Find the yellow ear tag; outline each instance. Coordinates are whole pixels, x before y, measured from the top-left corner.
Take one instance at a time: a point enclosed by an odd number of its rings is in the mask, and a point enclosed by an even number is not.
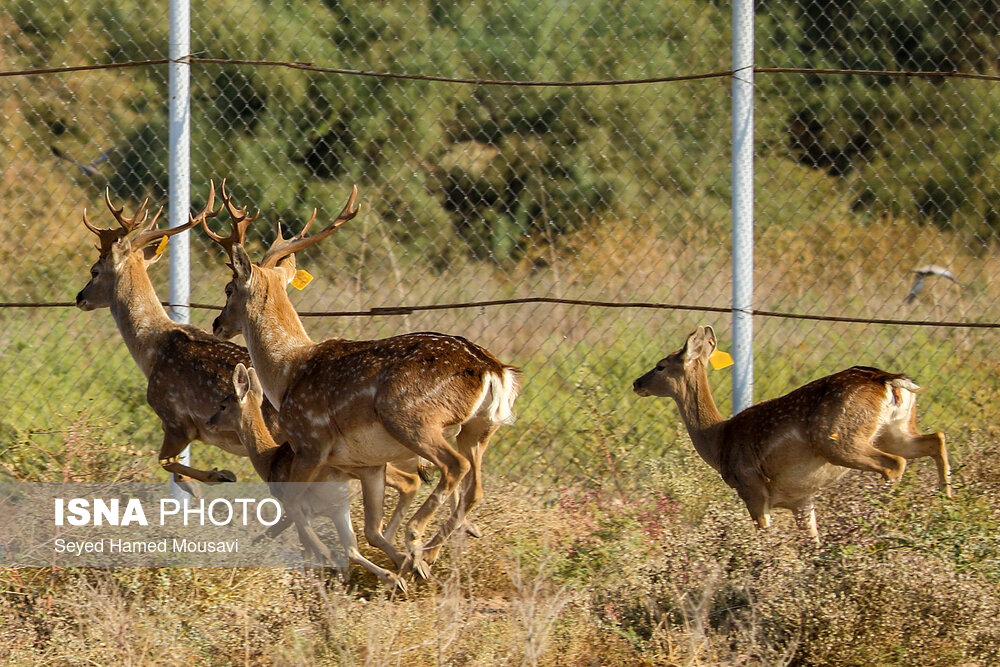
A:
[[[734,364],[733,358],[729,354],[718,349],[716,349],[709,358],[709,363],[711,364],[712,368],[718,370],[730,366]]]
[[[161,240],[157,247],[155,251],[155,256],[161,256],[167,247],[169,242],[169,236],[164,236]]]
[[[313,280],[313,276],[306,271],[299,268],[296,272],[291,284],[294,287],[299,290],[303,289]]]

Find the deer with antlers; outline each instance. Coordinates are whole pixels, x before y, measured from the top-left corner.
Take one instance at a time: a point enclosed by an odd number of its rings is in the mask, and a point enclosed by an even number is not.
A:
[[[288,472],[291,483],[317,480],[326,466],[349,472],[361,479],[365,514],[365,535],[369,542],[386,553],[403,572],[414,571],[426,577],[444,542],[482,497],[481,464],[486,444],[500,426],[513,420],[513,405],[519,389],[518,369],[500,362],[491,353],[461,337],[430,332],[407,334],[379,340],[360,341],[333,339],[317,343],[308,336],[285,290],[296,273],[294,254],[322,240],[358,213],[356,186],[339,216],[327,227],[311,237],[306,236],[316,211],[297,235],[285,240],[280,232],[258,265],[252,262],[243,245],[246,230],[253,217],[233,205],[223,183],[223,201],[231,219],[232,230],[227,238],[216,234],[203,222],[206,233],[226,250],[234,276],[225,288],[226,304],[212,325],[216,335],[227,338],[242,332],[265,394],[280,409],[280,430],[296,454]],[[404,537],[406,554],[400,552],[380,534],[386,462],[425,458],[442,471],[438,484],[407,524]],[[461,488],[460,499],[433,539],[424,545],[422,533],[443,501]]]
[[[159,259],[158,242],[217,215],[221,210],[213,211],[216,190],[212,184],[205,208],[185,225],[169,229],[157,229],[160,212],[148,221],[148,200],[144,201],[131,218],[124,216],[124,207],[115,208],[106,190],[105,202],[119,228],[97,228],[90,222],[84,209],[83,224],[99,238],[99,258],[91,269],[91,279],[76,297],[76,306],[85,311],[108,307],[131,354],[148,381],[147,401],[161,421],[164,434],[159,456],[160,465],[195,494],[196,488],[186,484],[190,478],[210,484],[237,480],[232,472],[225,470],[205,471],[180,463],[178,456],[191,441],[200,440],[239,456],[248,455],[234,429],[207,423],[217,405],[232,392],[232,375],[237,364],[249,365],[250,361],[246,348],[215,337],[193,326],[174,323],[167,315],[157,296],[147,273],[148,267]],[[388,467],[387,484],[398,491],[399,497],[386,531],[390,538],[420,486],[420,469],[406,470]],[[271,402],[265,400],[262,409],[263,419],[272,435],[278,432],[277,414]]]
[[[916,395],[921,389],[907,377],[868,367],[854,367],[816,380],[778,398],[758,403],[726,420],[720,415],[710,391],[705,365],[718,347],[713,329],[705,326],[690,334],[682,348],[658,362],[655,367],[633,382],[633,390],[640,396],[673,397],[698,454],[740,495],[759,529],[769,526],[771,508],[785,508],[795,512],[797,523],[819,543],[813,500],[815,494],[850,469],[876,472],[892,482],[900,478],[909,459],[928,456],[936,461],[940,488],[951,498],[948,457],[943,433],[921,434],[916,429]]]
[[[143,202],[131,218],[123,215],[124,207],[115,208],[106,189],[104,202],[118,224],[118,228],[99,228],[91,224],[84,208],[83,223],[99,240],[99,258],[92,267],[90,280],[75,298],[77,307],[86,311],[109,307],[128,350],[148,381],[147,401],[161,421],[164,433],[159,455],[160,465],[182,483],[194,479],[209,484],[235,481],[235,474],[226,470],[205,471],[182,464],[177,458],[185,447],[196,439],[240,456],[247,456],[246,451],[233,430],[212,427],[206,423],[216,407],[231,391],[232,371],[238,363],[250,363],[245,349],[233,343],[220,340],[193,326],[173,322],[168,316],[156,294],[147,272],[148,267],[159,259],[158,242],[192,227],[219,212],[214,210],[215,190],[213,185],[205,208],[184,225],[170,229],[157,229],[160,212],[148,221],[148,199]],[[276,411],[267,403],[264,407],[265,420],[277,428]]]

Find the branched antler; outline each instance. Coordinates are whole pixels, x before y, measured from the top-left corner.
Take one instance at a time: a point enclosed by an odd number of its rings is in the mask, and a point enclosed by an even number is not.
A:
[[[190,221],[176,227],[165,229],[155,229],[156,222],[162,212],[162,208],[157,213],[151,223],[142,226],[142,230],[135,234],[132,240],[132,247],[137,250],[159,240],[182,232],[202,223],[209,217],[216,217],[222,210],[213,211],[215,203],[215,194],[214,183],[210,181],[210,191],[206,205],[197,216],[188,215]]]
[[[356,204],[358,192],[357,187],[353,185],[351,194],[346,204],[336,219],[322,231],[311,237],[306,238],[306,233],[317,216],[317,211],[315,210],[300,232],[291,238],[285,239],[281,236],[280,223],[278,226],[277,237],[265,254],[260,263],[260,267],[274,267],[283,259],[294,253],[313,245],[330,234],[342,225],[356,216],[361,206]]]
[[[234,245],[243,245],[246,231],[250,223],[259,217],[259,208],[255,215],[249,216],[246,208],[239,209],[234,206],[230,195],[226,191],[226,181],[224,178],[220,187],[224,206],[231,218],[231,233],[226,237],[213,233],[203,218],[202,223],[203,229],[210,238],[224,248],[228,256],[232,259]]]
[[[99,228],[91,224],[87,216],[86,207],[83,212],[83,222],[88,229],[99,237],[99,250],[102,257],[109,253],[114,243],[126,236],[131,235],[131,244],[133,249],[137,250],[166,236],[171,236],[189,229],[209,217],[213,217],[221,211],[211,211],[214,206],[215,193],[213,184],[210,191],[208,203],[198,216],[192,217],[189,213],[189,222],[180,226],[163,230],[154,229],[163,211],[162,207],[157,211],[152,220],[147,223],[148,215],[148,198],[142,202],[134,215],[130,218],[123,216],[124,206],[116,208],[111,202],[109,190],[105,190],[105,202],[112,215],[119,224],[119,228]]]

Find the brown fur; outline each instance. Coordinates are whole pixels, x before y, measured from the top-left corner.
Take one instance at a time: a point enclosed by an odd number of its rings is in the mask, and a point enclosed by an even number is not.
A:
[[[209,422],[234,429],[245,446],[256,471],[269,486],[271,493],[284,502],[287,515],[296,526],[303,547],[325,564],[338,562],[316,533],[311,523],[313,515],[324,514],[334,520],[341,544],[350,562],[360,564],[391,586],[405,591],[405,585],[392,573],[376,565],[361,555],[351,522],[348,476],[329,468],[325,469],[316,481],[325,483],[311,485],[304,493],[295,496],[288,484],[294,460],[294,452],[288,442],[278,445],[271,435],[261,410],[263,392],[254,370],[239,363],[234,370],[231,387],[232,393],[220,405]],[[267,534],[273,537],[282,531],[287,522],[282,522],[269,529]],[[347,569],[345,564],[341,569],[343,578],[347,579]]]
[[[790,508],[818,541],[812,497],[849,468],[876,472],[894,482],[904,471],[907,459],[927,456],[936,460],[941,488],[950,497],[949,468],[943,433],[923,435],[916,430],[915,397],[907,414],[895,415],[909,394],[918,390],[906,377],[861,365],[815,380],[783,396],[756,404],[726,420],[720,415],[709,390],[706,365],[717,344],[712,327],[698,327],[681,349],[665,358],[632,385],[637,394],[674,397],[698,453],[740,494],[758,527],[768,526],[770,507]]]
[[[99,237],[101,254],[91,270],[92,278],[76,297],[77,306],[85,311],[109,306],[127,347],[148,381],[147,401],[160,419],[164,433],[159,455],[161,466],[182,482],[192,478],[207,483],[235,481],[234,473],[224,470],[205,471],[179,463],[176,458],[190,442],[197,439],[240,456],[247,455],[235,432],[210,428],[206,423],[217,404],[231,392],[232,373],[238,363],[249,364],[249,356],[245,348],[218,339],[192,326],[174,323],[166,314],[148,277],[147,268],[159,258],[152,250],[155,243],[176,230],[155,230],[155,221],[146,225],[143,215],[145,202],[131,219],[121,216],[122,211],[113,207],[108,196],[107,205],[121,228],[97,229],[85,219],[86,226]],[[264,406],[265,419],[272,428],[277,429],[277,413],[269,403]],[[212,206],[211,201],[198,218],[192,218],[189,227],[204,219]]]
[[[414,569],[423,576],[444,542],[482,497],[481,457],[491,436],[509,416],[517,390],[516,368],[500,363],[492,354],[462,338],[434,333],[409,334],[376,341],[330,340],[315,344],[308,336],[284,289],[295,274],[294,252],[323,237],[355,215],[356,189],[339,217],[327,228],[307,240],[302,232],[288,240],[277,238],[259,266],[254,266],[240,242],[228,248],[235,277],[226,287],[227,303],[213,326],[215,334],[226,337],[242,332],[266,395],[279,405],[281,429],[296,453],[289,481],[312,481],[326,465],[357,475],[363,483],[366,538],[405,570]],[[438,485],[407,525],[405,557],[378,532],[385,479],[382,470],[387,462],[412,459],[415,455],[431,462],[442,472]],[[462,498],[429,545],[421,543],[424,529],[442,502],[462,486]],[[495,388],[501,395],[497,413],[484,412],[483,398],[496,398],[484,389]],[[235,231],[229,238],[238,238],[239,215],[231,215]],[[455,447],[447,439],[455,432]]]

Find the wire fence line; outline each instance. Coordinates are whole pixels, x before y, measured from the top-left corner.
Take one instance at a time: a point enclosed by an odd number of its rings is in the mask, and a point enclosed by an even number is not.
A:
[[[1000,75],[953,71],[941,71],[768,67],[757,66],[710,72],[631,79],[575,81],[536,81],[450,77],[442,75],[368,71],[322,66],[306,62],[206,58],[190,55],[180,58],[108,63],[95,63],[91,65],[0,71],[0,77],[22,77],[114,69],[159,66],[172,63],[189,65],[200,64],[223,66],[278,67],[321,73],[380,78],[489,86],[529,87],[583,87],[631,85],[678,82],[731,77],[743,70],[751,70],[756,74],[842,75],[940,79],[950,78],[989,81],[1000,81]]]
[[[81,313],[70,307],[96,255],[78,217],[82,208],[101,211],[101,192],[127,203],[166,199],[165,65],[181,62],[192,66],[192,192],[206,192],[209,179],[229,175],[237,201],[262,209],[261,224],[300,219],[300,212],[341,200],[350,182],[360,185],[367,212],[299,260],[321,279],[292,298],[314,336],[374,337],[427,328],[466,335],[526,371],[518,424],[490,447],[493,470],[570,482],[588,477],[595,452],[639,460],[673,451],[681,437],[672,407],[631,397],[630,382],[704,320],[725,339],[730,314],[729,299],[729,89],[729,15],[713,3],[626,0],[610,15],[597,0],[483,6],[461,2],[391,2],[348,8],[335,3],[227,2],[223,8],[193,8],[192,55],[166,59],[166,12],[133,2],[18,0],[0,13],[9,29],[0,43],[4,162],[2,258],[24,268],[0,287],[0,371],[8,381],[0,430],[6,442],[52,446],[77,423],[97,425],[106,442],[157,443],[141,379],[106,313]],[[989,427],[979,407],[999,390],[1000,360],[988,338],[1000,319],[995,253],[1000,222],[1000,140],[997,30],[989,24],[990,2],[907,4],[789,0],[756,8],[757,171],[755,301],[758,399],[777,395],[824,373],[858,363],[907,372],[927,388],[924,419],[937,429],[959,432]],[[216,251],[195,233],[192,238],[194,320],[216,309],[227,273]],[[149,269],[161,297],[166,295],[164,268]],[[715,388],[725,408],[729,383],[719,378]],[[254,229],[257,251],[274,232]],[[919,278],[927,265],[945,271]],[[198,461],[214,454],[196,447]]]
[[[523,297],[523,298],[441,304],[408,305],[378,307],[367,310],[345,311],[298,311],[299,317],[369,317],[400,316],[425,311],[453,310],[511,305],[542,303],[613,309],[634,309],[669,310],[712,313],[730,313],[734,309],[724,306],[638,302],[614,302],[556,298],[552,297]],[[878,324],[902,326],[984,329],[1000,329],[1000,322],[982,322],[862,318],[768,311],[749,309],[747,313],[756,317],[861,324]],[[74,302],[20,303],[0,303],[0,308],[75,308]],[[167,309],[182,307],[196,309],[221,311],[223,307],[218,305],[194,303],[176,304],[164,301],[160,303]]]

